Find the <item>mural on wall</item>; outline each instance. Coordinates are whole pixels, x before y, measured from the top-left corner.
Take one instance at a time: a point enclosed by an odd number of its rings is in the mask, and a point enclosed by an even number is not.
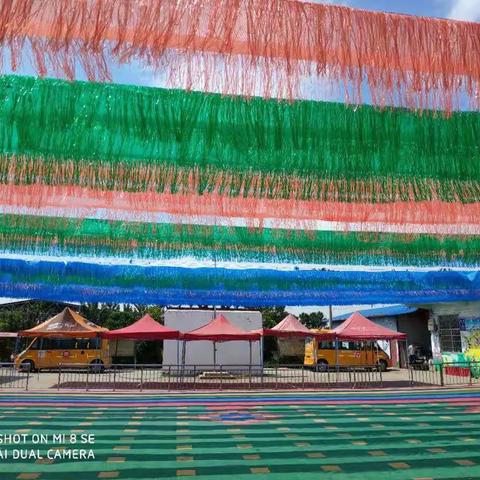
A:
[[[466,354],[469,358],[476,361],[480,361],[480,317],[476,317],[474,318],[470,318],[460,319],[460,327],[462,342],[462,348]]]

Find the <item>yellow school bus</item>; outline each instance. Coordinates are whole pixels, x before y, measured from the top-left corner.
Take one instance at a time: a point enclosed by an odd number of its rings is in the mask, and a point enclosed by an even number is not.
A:
[[[385,372],[392,364],[390,357],[374,342],[363,342],[339,341],[338,348],[338,363],[340,367],[353,366],[378,366]],[[316,364],[325,369],[329,366],[336,366],[337,362],[337,353],[335,341],[317,341],[315,337],[310,337],[305,344],[305,349],[304,364],[307,366],[315,366]],[[311,330],[316,333],[322,333],[322,330]]]
[[[24,350],[19,353],[15,358],[15,365],[18,369],[34,371],[38,370],[59,368],[60,365],[88,365],[92,371],[103,371],[103,368],[111,366],[111,358],[109,350],[109,341],[98,337],[90,338],[60,338],[38,337],[33,339]]]

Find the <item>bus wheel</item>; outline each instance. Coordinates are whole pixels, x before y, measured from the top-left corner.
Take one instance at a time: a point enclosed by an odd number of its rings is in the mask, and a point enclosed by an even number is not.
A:
[[[328,362],[326,361],[327,360],[321,359],[317,361],[318,369],[318,370],[324,372],[328,370]]]
[[[380,360],[378,361],[378,365],[379,369],[383,372],[386,372],[388,366],[386,361],[384,360]]]
[[[102,373],[104,370],[105,369],[104,364],[102,360],[96,359],[97,360],[93,360],[90,364],[90,371],[93,373]]]
[[[35,372],[35,365],[33,361],[31,360],[25,360],[21,362],[20,366],[20,370],[24,372]]]

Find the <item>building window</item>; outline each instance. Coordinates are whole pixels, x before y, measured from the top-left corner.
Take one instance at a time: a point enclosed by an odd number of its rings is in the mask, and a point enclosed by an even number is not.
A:
[[[462,348],[459,322],[458,315],[447,315],[443,316],[438,317],[439,332],[440,348],[442,352],[461,352]]]

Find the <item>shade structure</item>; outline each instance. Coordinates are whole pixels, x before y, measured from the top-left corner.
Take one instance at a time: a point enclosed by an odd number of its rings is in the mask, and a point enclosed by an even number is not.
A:
[[[101,335],[104,338],[114,340],[120,339],[141,340],[154,340],[177,339],[179,338],[179,331],[171,329],[161,324],[155,320],[148,314],[147,314],[129,326],[119,329],[106,332]]]
[[[263,335],[269,335],[279,337],[292,337],[290,336],[305,337],[312,336],[312,332],[304,325],[294,316],[294,315],[290,314],[271,329],[263,329]]]
[[[265,329],[257,330],[264,336],[273,336],[282,338],[289,337],[301,337],[324,336],[324,333],[318,335],[310,330],[304,325],[294,316],[294,315],[290,314],[271,329]],[[335,336],[329,335],[333,338]],[[327,336],[330,334],[326,334]]]
[[[314,336],[320,339],[326,340],[335,338],[335,334],[330,331],[314,331],[310,330],[304,325],[293,315],[291,313],[271,329],[262,329],[257,331],[264,336],[287,337],[310,337]]]
[[[241,340],[252,341],[258,341],[261,337],[260,333],[247,331],[235,326],[223,315],[218,315],[209,323],[195,330],[181,334],[181,340],[196,341],[207,340],[216,342]]]
[[[179,336],[183,340],[182,357],[182,364],[185,365],[186,341],[200,341],[205,340],[213,342],[213,364],[217,365],[217,350],[216,343],[228,341],[249,341],[249,364],[251,367],[252,361],[252,341],[259,341],[262,335],[257,331],[247,331],[235,326],[224,316],[220,314],[207,324],[190,332],[183,333]]]
[[[408,335],[378,325],[357,312],[354,312],[348,319],[335,329],[334,328],[333,332],[339,340],[405,340]]]
[[[60,313],[46,321],[30,329],[19,332],[19,336],[28,337],[51,337],[62,338],[66,337],[75,338],[89,338],[96,337],[109,330],[99,326],[89,321],[74,311],[67,307]]]

